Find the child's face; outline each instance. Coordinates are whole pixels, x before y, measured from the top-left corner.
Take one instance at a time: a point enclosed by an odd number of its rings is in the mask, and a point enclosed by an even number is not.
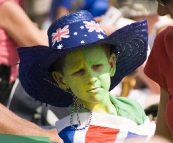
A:
[[[109,59],[108,56],[108,50],[104,50],[104,48],[99,46],[96,46],[92,47],[86,48],[68,54],[65,59],[65,66],[63,69],[64,74],[60,76],[62,76],[62,77],[61,81],[65,84],[71,89],[75,96],[77,96],[80,100],[91,103],[97,103],[101,101],[104,97],[106,94],[107,96],[110,86],[110,76],[114,75],[115,67],[115,55],[111,55]]]

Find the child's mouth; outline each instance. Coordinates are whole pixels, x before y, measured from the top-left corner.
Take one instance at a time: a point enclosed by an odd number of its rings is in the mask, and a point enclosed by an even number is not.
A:
[[[99,90],[98,86],[97,88],[93,88],[87,91],[88,92],[97,92]]]

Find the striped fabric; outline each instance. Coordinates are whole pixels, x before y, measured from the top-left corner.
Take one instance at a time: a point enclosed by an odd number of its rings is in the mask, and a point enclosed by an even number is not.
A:
[[[155,128],[155,124],[151,122],[147,117],[146,120],[143,125],[138,125],[134,122],[126,118],[118,116],[106,114],[98,113],[92,113],[92,119],[89,127],[88,127],[84,130],[75,131],[70,125],[70,116],[68,116],[56,122],[56,127],[59,133],[59,136],[63,139],[65,143],[122,143],[128,139],[131,138],[129,139],[136,137],[148,138],[154,134]],[[73,117],[73,125],[75,125],[75,127],[81,128],[85,126],[86,125],[91,114],[89,113],[79,113],[79,117],[82,125],[78,126],[77,118],[77,114],[75,113]]]

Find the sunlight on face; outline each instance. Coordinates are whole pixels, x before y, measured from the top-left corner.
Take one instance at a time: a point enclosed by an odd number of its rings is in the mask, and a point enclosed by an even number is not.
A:
[[[109,58],[108,60],[107,54],[104,49],[98,46],[94,46],[96,47],[90,47],[79,50],[68,54],[65,59],[65,66],[63,69],[64,74],[63,78],[65,79],[66,83],[70,88],[75,95],[81,100],[87,102],[97,103],[102,101],[104,97],[104,96],[108,95],[110,86],[110,69],[111,67],[109,63]]]

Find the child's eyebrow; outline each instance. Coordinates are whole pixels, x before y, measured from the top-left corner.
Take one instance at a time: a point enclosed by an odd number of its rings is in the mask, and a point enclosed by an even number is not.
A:
[[[75,63],[71,63],[69,66],[70,70],[72,71],[76,71],[83,68],[84,66],[84,62],[77,62]]]

